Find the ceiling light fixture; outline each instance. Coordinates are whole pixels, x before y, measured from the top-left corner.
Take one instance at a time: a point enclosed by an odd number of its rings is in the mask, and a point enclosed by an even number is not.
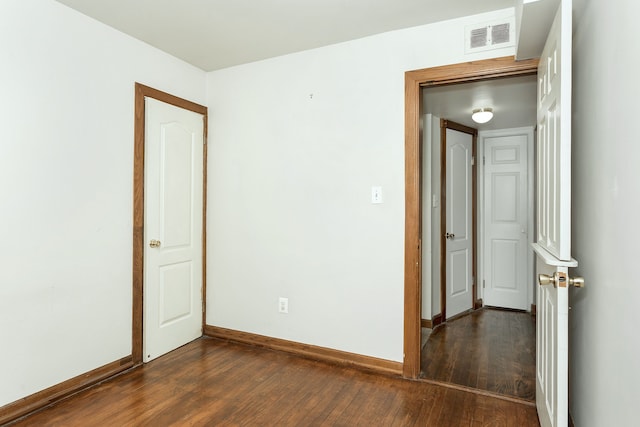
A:
[[[480,124],[486,123],[492,119],[493,115],[493,113],[492,108],[477,108],[479,109],[474,109],[472,112],[472,120]]]

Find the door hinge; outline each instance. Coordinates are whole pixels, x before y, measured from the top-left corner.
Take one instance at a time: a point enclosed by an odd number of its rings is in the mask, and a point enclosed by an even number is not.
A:
[[[471,159],[471,166],[474,166],[475,164],[475,156],[472,156]]]
[[[482,285],[483,289],[486,287],[485,280],[483,280],[483,287]]]

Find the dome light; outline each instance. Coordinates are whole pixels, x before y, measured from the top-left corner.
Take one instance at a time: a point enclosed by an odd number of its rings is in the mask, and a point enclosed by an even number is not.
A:
[[[472,113],[472,120],[476,122],[477,123],[481,124],[489,122],[492,118],[493,117],[493,113],[492,108],[477,108],[479,109],[474,109]]]

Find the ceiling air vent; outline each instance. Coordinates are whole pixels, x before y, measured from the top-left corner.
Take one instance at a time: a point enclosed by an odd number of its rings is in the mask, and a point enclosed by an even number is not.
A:
[[[514,18],[509,18],[504,20],[489,22],[465,27],[465,52],[466,54],[494,49],[514,46]]]

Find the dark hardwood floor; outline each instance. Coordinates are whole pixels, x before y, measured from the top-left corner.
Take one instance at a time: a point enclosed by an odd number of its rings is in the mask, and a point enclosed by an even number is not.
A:
[[[534,406],[432,384],[424,381],[411,381],[318,362],[279,352],[207,338],[201,338],[140,368],[134,369],[16,422],[12,426],[168,426],[172,425],[217,426],[539,426]]]
[[[454,384],[530,401],[535,401],[535,318],[529,313],[487,308],[483,308],[449,321],[443,325],[436,328],[429,337],[421,355],[422,378]]]

